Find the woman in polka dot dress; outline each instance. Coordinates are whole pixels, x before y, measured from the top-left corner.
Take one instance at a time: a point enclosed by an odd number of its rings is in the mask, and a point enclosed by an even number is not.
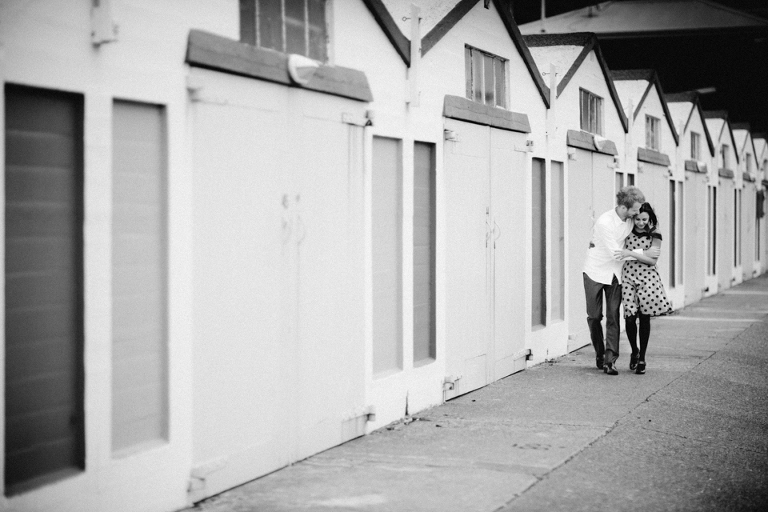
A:
[[[629,368],[637,374],[644,374],[646,366],[645,357],[651,329],[650,317],[668,314],[671,310],[671,305],[666,296],[662,282],[655,266],[657,258],[642,253],[653,247],[660,249],[662,239],[661,234],[657,231],[658,223],[656,216],[650,204],[646,202],[641,207],[638,214],[634,218],[634,229],[626,239],[625,248],[621,252],[622,258],[626,258],[622,271],[622,297],[627,336],[632,350]],[[639,320],[639,350],[637,344],[638,322]]]

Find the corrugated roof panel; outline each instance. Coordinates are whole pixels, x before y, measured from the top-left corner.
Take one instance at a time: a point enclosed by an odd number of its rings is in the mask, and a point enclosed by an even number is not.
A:
[[[546,33],[593,32],[598,34],[613,33],[633,33],[696,30],[731,29],[758,27],[768,28],[768,21],[706,0],[671,0],[667,1],[651,0],[609,1],[565,13],[545,19]],[[536,34],[541,33],[542,24],[540,20],[519,26],[522,34]]]

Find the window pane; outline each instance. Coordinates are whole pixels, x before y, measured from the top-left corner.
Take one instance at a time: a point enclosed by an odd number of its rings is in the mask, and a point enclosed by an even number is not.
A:
[[[258,40],[257,44],[261,47],[284,51],[282,32],[282,21],[281,0],[259,0],[258,9],[258,14],[259,20],[257,33],[258,35]]]
[[[240,8],[240,41],[247,44],[256,45],[256,11],[255,0],[240,0],[239,4]]]
[[[581,89],[580,94],[580,108],[581,124],[580,126],[582,131],[590,131],[589,124],[589,96],[587,92]]]
[[[495,91],[494,68],[494,58],[488,55],[484,55],[483,59],[484,61],[484,104],[491,106],[495,106],[495,101],[494,97]]]
[[[309,32],[309,57],[324,62],[327,58],[326,45],[327,47],[326,34],[325,5],[325,0],[308,0]]]
[[[304,0],[285,0],[285,22],[286,44],[286,52],[304,55],[308,55],[306,44],[306,25]]]
[[[635,175],[633,174],[629,174],[628,172],[627,177],[627,186],[634,186],[635,184]]]
[[[483,101],[483,57],[482,53],[476,50],[472,50],[472,68],[473,74],[472,73],[473,88],[473,100],[482,103]]]
[[[691,158],[694,160],[699,160],[699,134],[691,132]]]
[[[465,47],[465,68],[466,90],[466,99],[473,99],[472,88],[472,52],[469,47]]]
[[[646,148],[651,148],[653,147],[652,142],[653,137],[652,134],[652,119],[648,116],[646,116]]]
[[[495,70],[495,93],[496,105],[503,108],[506,108],[506,76],[505,71],[506,65],[505,61],[496,58],[494,62]]]
[[[546,188],[545,163],[543,159],[534,158],[532,164],[532,302],[532,326],[546,325],[546,209]]]
[[[615,172],[615,192],[619,193],[618,192],[623,186],[623,173],[619,172]]]
[[[602,118],[603,102],[602,98],[596,98],[596,104],[594,121],[595,125],[595,133],[599,135],[603,135]]]

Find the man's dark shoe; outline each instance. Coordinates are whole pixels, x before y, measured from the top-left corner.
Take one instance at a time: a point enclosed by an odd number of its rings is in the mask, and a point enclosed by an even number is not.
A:
[[[600,356],[597,356],[596,359],[596,365],[598,369],[603,369],[604,367],[604,357]]]
[[[606,363],[604,366],[604,372],[609,375],[618,375],[618,371],[615,368],[613,363]]]

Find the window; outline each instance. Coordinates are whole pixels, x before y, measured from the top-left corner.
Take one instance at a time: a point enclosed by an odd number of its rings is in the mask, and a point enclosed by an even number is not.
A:
[[[532,167],[532,290],[532,327],[546,326],[546,245],[547,241],[546,222],[546,179],[545,160],[533,158]]]
[[[635,175],[633,174],[628,173],[626,177],[627,177],[627,186],[634,186],[635,184]]]
[[[4,240],[5,284],[4,322],[5,333],[4,420],[5,447],[4,478],[6,495],[11,495],[85,468],[84,347],[84,291],[83,222],[84,218],[83,141],[84,96],[5,84],[4,148],[18,148],[5,152]]]
[[[551,216],[550,244],[551,284],[551,317],[552,321],[564,319],[565,299],[564,289],[565,279],[564,233],[565,229],[564,198],[564,167],[562,162],[552,161],[551,166],[550,194]]]
[[[682,284],[683,256],[682,252],[683,246],[683,183],[670,180],[669,185],[669,210],[670,214],[669,221],[669,234],[670,262],[669,269],[670,273],[669,284],[673,288]]]
[[[716,209],[717,199],[717,189],[709,184],[708,189],[708,216],[707,227],[708,249],[708,258],[707,273],[710,277],[716,275],[716,246],[717,234],[716,230],[717,226],[717,213]]]
[[[489,106],[506,108],[506,60],[499,57],[468,46],[465,46],[466,95],[467,98]]]
[[[374,137],[372,151],[373,165],[371,181],[372,193],[372,235],[373,339],[373,374],[391,373],[403,368],[402,337],[403,328],[402,321],[402,204],[402,146],[400,140],[380,137]]]
[[[580,89],[580,108],[581,130],[599,135],[603,135],[603,99],[584,89]]]
[[[700,160],[700,146],[701,142],[700,135],[695,132],[691,132],[691,156],[690,154],[692,160]]]
[[[436,358],[436,211],[436,172],[435,145],[416,141],[414,148],[413,217],[413,335],[413,355],[415,364],[432,361]]]
[[[616,172],[615,175],[615,193],[619,193],[618,192],[624,185],[624,174],[621,172]]]
[[[112,247],[112,448],[114,457],[121,457],[146,448],[148,444],[168,440],[169,413],[168,408],[167,296],[167,236],[165,222],[167,215],[167,189],[165,133],[165,108],[160,106],[115,100],[113,104]]]
[[[661,150],[661,127],[660,119],[646,114],[646,148],[657,151]]]
[[[734,192],[734,261],[733,266],[737,267],[741,265],[741,190],[737,188]]]
[[[752,155],[747,153],[746,158],[746,170],[749,174],[753,172],[753,162]]]
[[[761,218],[764,214],[763,206],[764,194],[762,191],[757,191],[756,198],[755,237],[755,254],[754,258],[757,263],[761,260],[761,238],[760,234],[762,229]]]
[[[240,40],[245,43],[286,53],[300,54],[319,61],[325,61],[327,57],[326,41],[327,37],[325,8],[326,0],[240,0]]]
[[[725,144],[721,146],[720,154],[721,162],[721,168],[726,169],[728,168],[729,154],[729,146]]]

